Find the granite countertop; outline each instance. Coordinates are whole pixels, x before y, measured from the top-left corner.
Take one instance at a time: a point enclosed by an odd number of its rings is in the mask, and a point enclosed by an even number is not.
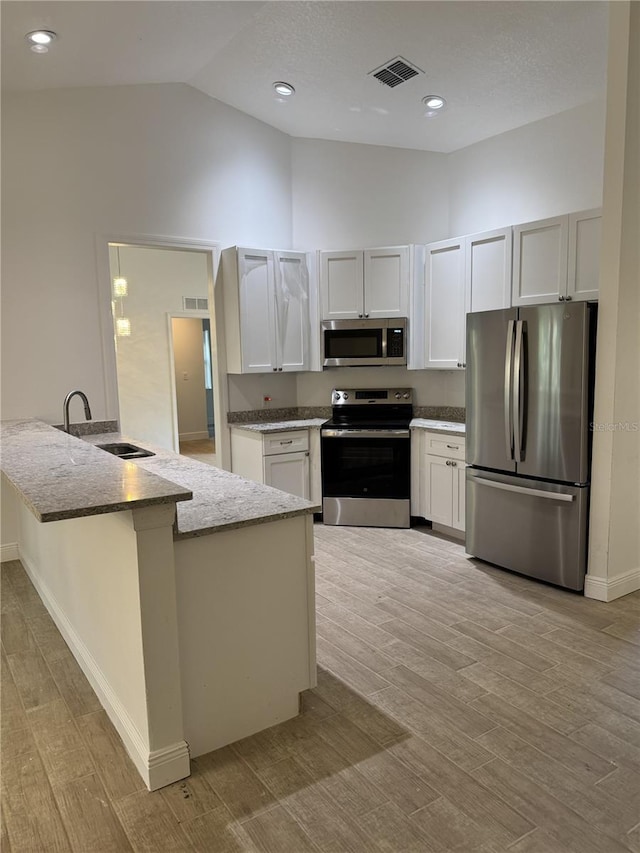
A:
[[[232,423],[228,424],[230,428],[262,433],[275,433],[298,429],[319,429],[326,422],[327,418],[308,418],[306,419],[288,420],[280,421],[248,423]]]
[[[177,520],[173,535],[176,540],[201,536],[254,524],[258,524],[321,511],[321,508],[306,500],[249,480],[203,462],[199,462],[155,446],[118,433],[106,433],[101,435],[88,435],[84,437],[84,443],[93,444],[127,441],[154,452],[155,456],[141,458],[130,461],[150,475],[156,475],[191,491],[194,499],[177,505]],[[105,451],[97,450],[101,454],[109,456]]]
[[[421,429],[430,431],[436,433],[454,435],[461,437],[465,437],[466,432],[465,423],[438,420],[434,419],[414,418],[410,424],[410,429]]]
[[[174,502],[191,500],[192,494],[190,488],[171,482],[145,470],[131,462],[124,462],[82,440],[35,419],[0,421],[0,432],[2,440],[2,470],[9,481],[16,489],[24,502],[39,521],[49,522]]]
[[[176,501],[177,519],[174,528],[174,539],[188,538],[319,511],[320,508],[305,500],[247,480],[231,473],[114,432],[87,435],[77,438],[40,421],[31,419],[0,422],[2,442],[2,471],[39,521],[46,522],[107,513]],[[133,460],[120,459],[93,445],[127,441],[152,451],[157,455]]]

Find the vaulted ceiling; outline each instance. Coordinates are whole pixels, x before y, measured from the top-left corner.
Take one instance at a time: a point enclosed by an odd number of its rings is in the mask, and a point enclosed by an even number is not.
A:
[[[605,96],[607,51],[607,2],[450,1],[446,2],[350,2],[249,2],[136,1],[132,2],[6,2],[2,3],[2,84],[5,91],[176,82],[188,84],[291,135],[446,152]],[[382,84],[370,73],[399,55],[419,72],[393,88]],[[28,31],[42,28],[54,30],[59,36],[47,54],[33,54],[23,38]],[[428,94],[442,95],[448,103],[438,116],[425,118],[422,100]],[[282,79],[296,87],[295,97],[277,100],[271,86]]]

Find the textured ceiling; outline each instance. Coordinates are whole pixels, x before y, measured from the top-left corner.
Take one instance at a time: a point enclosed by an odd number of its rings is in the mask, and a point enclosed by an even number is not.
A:
[[[600,2],[525,2],[450,1],[446,2],[227,2],[6,2],[2,3],[2,88],[29,89],[182,81],[291,135],[448,152],[605,95],[608,4]],[[390,90],[368,73],[399,54],[426,72]],[[40,27],[53,29],[61,36],[46,56],[31,53],[23,40],[25,32]],[[434,119],[423,118],[422,97],[435,92],[447,98],[447,108]],[[296,87],[296,96],[283,104],[273,97],[271,82],[285,79]]]

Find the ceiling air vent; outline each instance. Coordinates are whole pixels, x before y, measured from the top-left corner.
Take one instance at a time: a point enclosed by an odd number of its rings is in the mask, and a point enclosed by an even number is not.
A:
[[[192,310],[199,310],[208,311],[208,299],[206,298],[183,296],[183,308],[185,311]]]
[[[420,68],[410,63],[401,56],[397,56],[383,65],[369,73],[375,77],[378,81],[387,86],[393,88],[410,79],[418,75],[424,73]]]

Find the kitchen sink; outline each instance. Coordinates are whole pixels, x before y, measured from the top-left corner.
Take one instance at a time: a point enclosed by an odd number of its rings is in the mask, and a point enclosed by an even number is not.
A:
[[[154,453],[129,443],[121,442],[117,443],[98,444],[96,446],[122,459],[131,459],[147,457],[156,455]]]

